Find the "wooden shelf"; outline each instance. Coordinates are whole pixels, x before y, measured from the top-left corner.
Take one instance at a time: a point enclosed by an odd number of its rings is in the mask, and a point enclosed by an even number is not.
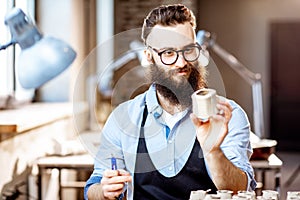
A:
[[[5,133],[19,133],[33,129],[53,122],[58,120],[72,116],[72,103],[33,103],[21,107],[16,109],[6,110],[0,111],[0,134]]]
[[[67,181],[69,182],[65,182],[61,183],[61,187],[64,188],[80,188],[80,189],[84,188],[85,184],[86,186],[86,181]]]

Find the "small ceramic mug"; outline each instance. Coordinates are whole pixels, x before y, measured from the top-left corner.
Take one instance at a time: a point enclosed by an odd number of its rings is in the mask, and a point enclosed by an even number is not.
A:
[[[216,90],[212,89],[203,88],[203,89],[198,90],[192,94],[192,98],[193,112],[199,119],[205,122],[206,121],[212,116],[218,113],[218,110],[216,106],[218,99],[218,97],[216,93]]]

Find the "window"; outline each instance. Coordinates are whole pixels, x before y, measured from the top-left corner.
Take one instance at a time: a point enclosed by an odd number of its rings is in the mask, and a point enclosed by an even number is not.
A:
[[[34,90],[27,90],[22,87],[19,82],[17,77],[17,70],[16,66],[18,65],[18,56],[21,50],[18,45],[8,47],[6,50],[0,50],[0,97],[11,95],[15,97],[18,101],[31,100],[34,94]],[[11,35],[8,27],[4,23],[5,17],[8,12],[14,7],[21,8],[30,19],[34,21],[34,0],[7,0],[1,1],[0,12],[0,45],[7,44],[11,39]]]

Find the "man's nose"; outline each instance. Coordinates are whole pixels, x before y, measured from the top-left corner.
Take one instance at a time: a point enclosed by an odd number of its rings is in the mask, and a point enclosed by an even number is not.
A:
[[[179,53],[178,58],[175,64],[176,64],[177,67],[184,67],[187,63],[187,62],[184,57],[182,53]]]

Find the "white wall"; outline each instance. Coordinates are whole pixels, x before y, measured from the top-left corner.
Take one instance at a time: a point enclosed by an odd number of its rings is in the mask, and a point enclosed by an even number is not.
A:
[[[300,21],[300,0],[237,0],[200,0],[200,14],[198,19],[199,25],[198,29],[203,29],[217,33],[217,41],[219,45],[234,55],[246,66],[252,71],[258,73],[262,73],[264,109],[266,134],[269,137],[269,111],[270,103],[269,99],[270,95],[270,31],[270,23],[276,21]],[[222,73],[226,88],[227,96],[237,101],[246,111],[252,122],[252,99],[250,86],[233,71],[222,61],[215,56],[214,60]]]
[[[45,0],[37,2],[37,17],[38,25],[41,30],[43,34],[52,36],[61,39],[70,44],[72,36],[71,32],[72,26],[72,9],[71,0],[65,0],[61,1],[57,0],[49,1],[51,0]],[[57,77],[45,84],[39,91],[39,99],[43,101],[69,101],[70,77],[70,68],[69,68]],[[60,85],[60,90],[56,89],[57,85]],[[74,48],[74,45],[70,45]]]
[[[70,44],[78,54],[75,60],[69,68],[59,76],[45,84],[39,91],[38,96],[39,94],[38,100],[43,101],[71,101],[75,98],[77,100],[81,100],[85,99],[85,81],[86,79],[85,74],[79,72],[81,68],[84,60],[91,49],[96,43],[95,39],[96,29],[94,0],[43,0],[37,2],[37,19],[38,25],[43,33],[61,39]],[[74,97],[74,90],[75,85],[77,86],[76,90],[82,91],[79,97]],[[79,84],[76,84],[79,81]]]

